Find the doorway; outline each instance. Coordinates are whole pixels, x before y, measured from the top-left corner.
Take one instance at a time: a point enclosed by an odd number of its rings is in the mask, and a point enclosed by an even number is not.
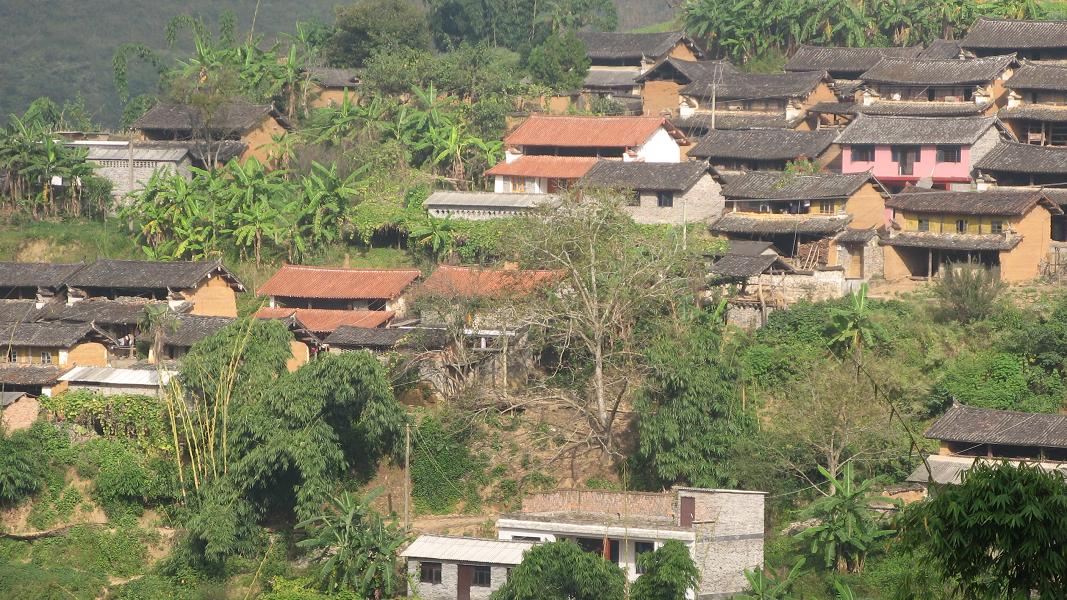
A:
[[[470,565],[462,565],[457,565],[457,592],[456,596],[457,600],[471,600],[471,590],[473,579],[473,567]]]

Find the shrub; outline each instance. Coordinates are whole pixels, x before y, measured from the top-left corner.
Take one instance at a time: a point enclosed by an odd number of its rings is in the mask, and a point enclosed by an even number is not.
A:
[[[20,431],[7,436],[0,430],[0,505],[16,503],[41,490],[48,481],[49,469],[47,460],[42,460],[41,450],[35,443],[35,435],[28,431]]]
[[[962,264],[950,264],[943,267],[941,279],[934,285],[932,290],[940,305],[940,311],[944,317],[962,323],[970,323],[987,318],[997,310],[1001,293],[1005,286],[999,281],[999,269],[987,269],[981,266]]]
[[[173,462],[157,457],[147,457],[133,447],[133,443],[125,440],[104,438],[91,440],[83,445],[76,463],[78,473],[93,480],[91,492],[93,498],[112,519],[126,514],[140,515],[145,504],[165,501],[177,496],[177,475]]]
[[[458,419],[451,423],[430,416],[424,418],[415,432],[411,469],[412,485],[412,495],[416,509],[437,513],[451,512],[460,500],[467,499],[469,503],[478,501],[476,483],[484,474],[485,464],[471,454],[469,445],[473,432],[470,422]]]
[[[1062,404],[1063,382],[1056,376],[1047,374],[1040,369],[1026,364],[1023,358],[1009,353],[987,351],[963,355],[950,364],[931,392],[930,410],[935,413],[946,408],[954,400],[967,405],[995,409],[1035,412],[1056,412]]]

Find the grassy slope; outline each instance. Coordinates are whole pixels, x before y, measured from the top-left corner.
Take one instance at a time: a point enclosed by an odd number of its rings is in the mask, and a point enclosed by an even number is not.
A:
[[[3,25],[0,40],[0,80],[4,94],[0,94],[0,117],[23,109],[33,99],[46,94],[59,102],[81,93],[87,106],[103,123],[112,125],[118,122],[120,109],[113,83],[112,60],[116,47],[125,42],[136,42],[158,49],[164,45],[164,25],[177,14],[200,14],[210,23],[216,23],[218,15],[227,10],[236,14],[241,29],[248,27],[256,6],[256,0],[186,0],[180,3],[150,2],[143,0],[81,0],[77,2],[41,2],[37,0],[6,0],[0,3],[0,21]],[[293,31],[295,22],[315,20],[332,22],[332,6],[347,3],[339,0],[306,0],[300,3],[281,0],[262,0],[255,30],[273,39],[278,32]],[[673,10],[666,0],[617,0],[620,31],[670,20]],[[132,70],[133,93],[149,91],[154,76],[143,66]]]

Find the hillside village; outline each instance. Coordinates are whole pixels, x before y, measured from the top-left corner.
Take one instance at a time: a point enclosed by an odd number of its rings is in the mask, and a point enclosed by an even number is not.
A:
[[[362,0],[321,40],[304,30],[283,46],[186,19],[167,28],[193,35],[195,54],[161,73],[159,95],[126,99],[124,128],[103,132],[73,106],[42,99],[11,119],[0,136],[0,329],[7,342],[0,377],[0,596],[33,598],[423,598],[428,600],[1063,597],[1067,498],[1067,294],[1067,21],[980,16],[939,38],[878,46],[790,43],[779,65],[756,68],[705,31],[613,32],[603,7],[571,14],[522,50],[469,43],[449,10],[388,0]],[[148,46],[117,51],[115,61],[160,61]],[[678,21],[692,31],[698,1]]]

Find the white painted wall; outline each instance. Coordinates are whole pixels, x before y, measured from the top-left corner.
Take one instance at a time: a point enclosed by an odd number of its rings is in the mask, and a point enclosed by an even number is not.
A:
[[[646,162],[669,163],[677,163],[681,161],[681,149],[677,142],[662,126],[643,144],[635,149],[637,157],[633,159],[624,154],[623,161],[637,160]]]

